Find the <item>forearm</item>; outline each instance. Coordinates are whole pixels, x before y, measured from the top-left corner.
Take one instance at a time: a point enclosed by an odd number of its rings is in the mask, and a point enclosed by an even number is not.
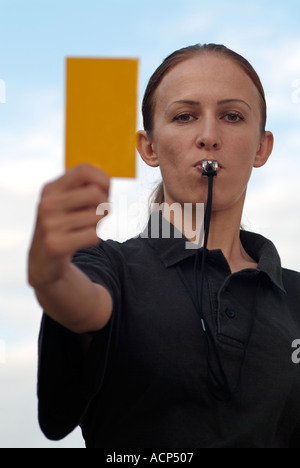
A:
[[[106,289],[100,285],[94,283],[81,271],[74,265],[70,263],[68,268],[62,277],[55,281],[35,288],[35,292],[38,300],[45,313],[53,319],[65,327],[76,333],[84,333],[98,330],[104,327],[108,322],[110,318],[112,310],[112,300],[110,295]]]

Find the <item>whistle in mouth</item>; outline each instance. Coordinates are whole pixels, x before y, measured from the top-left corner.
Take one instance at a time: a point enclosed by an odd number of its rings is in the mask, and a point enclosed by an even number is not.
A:
[[[217,161],[205,160],[206,161],[202,161],[202,175],[205,176],[217,176],[218,167],[218,163]]]

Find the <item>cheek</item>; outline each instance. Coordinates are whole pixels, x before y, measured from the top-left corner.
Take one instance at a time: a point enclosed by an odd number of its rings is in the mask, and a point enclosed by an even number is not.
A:
[[[235,151],[234,163],[237,168],[242,172],[240,173],[247,172],[251,172],[255,160],[255,156],[259,146],[254,137],[245,136],[240,138],[240,139],[236,141],[236,147],[237,151]]]
[[[238,198],[244,193],[250,179],[257,149],[256,144],[254,139],[246,135],[242,137],[236,138],[234,142],[234,146],[230,146],[232,151],[230,155],[230,148],[226,160],[228,161],[224,161],[225,171],[224,169],[224,174],[220,179],[220,189],[223,194],[227,193],[230,196]]]
[[[161,170],[164,168],[179,168],[183,160],[185,152],[181,142],[170,138],[171,139],[158,140],[155,145],[155,149]]]

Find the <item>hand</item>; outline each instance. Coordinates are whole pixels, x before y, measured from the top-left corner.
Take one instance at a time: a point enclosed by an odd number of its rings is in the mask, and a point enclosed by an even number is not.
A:
[[[96,209],[99,204],[108,202],[109,187],[110,183],[109,178],[104,172],[94,166],[83,164],[69,170],[60,178],[46,185],[43,189],[38,208],[36,224],[29,255],[28,270],[28,279],[30,284],[35,287],[54,282],[62,277],[69,265],[73,255],[78,249],[95,245],[99,242],[96,231],[97,224],[107,213],[100,216],[96,214]]]

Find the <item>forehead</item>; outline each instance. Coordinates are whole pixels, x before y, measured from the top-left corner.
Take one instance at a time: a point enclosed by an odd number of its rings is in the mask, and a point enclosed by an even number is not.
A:
[[[187,60],[177,65],[166,74],[159,85],[156,91],[156,107],[164,106],[174,99],[179,99],[196,98],[201,101],[209,99],[213,100],[232,99],[244,99],[252,102],[253,106],[259,106],[259,93],[256,87],[250,78],[240,66],[228,58],[211,55],[202,55]]]

